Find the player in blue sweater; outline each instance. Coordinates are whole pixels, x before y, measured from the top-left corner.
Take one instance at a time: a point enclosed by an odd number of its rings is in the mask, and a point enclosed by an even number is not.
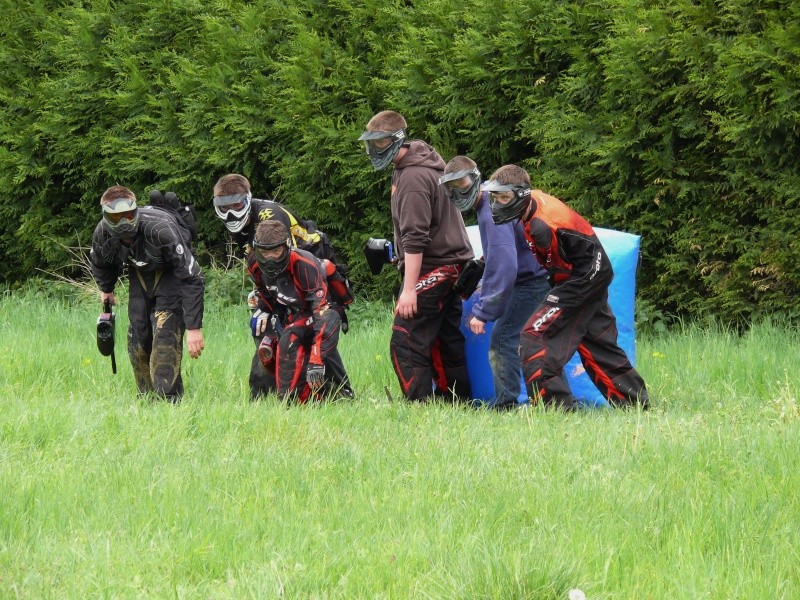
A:
[[[550,289],[547,273],[531,252],[519,222],[497,225],[493,223],[488,194],[480,192],[481,181],[476,162],[465,156],[457,156],[448,162],[439,183],[447,187],[449,198],[461,212],[476,209],[485,266],[479,297],[468,319],[470,330],[475,334],[486,334],[485,323],[494,322],[490,339],[489,360],[494,379],[495,399],[491,406],[498,410],[505,410],[516,407],[521,388],[520,377],[519,339],[522,327]]]

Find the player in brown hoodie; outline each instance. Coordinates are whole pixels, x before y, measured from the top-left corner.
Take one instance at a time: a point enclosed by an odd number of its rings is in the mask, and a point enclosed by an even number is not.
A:
[[[432,395],[433,391],[466,400],[470,397],[464,350],[464,337],[461,331],[462,301],[453,290],[453,286],[466,261],[474,257],[461,214],[448,199],[446,190],[437,183],[444,171],[445,162],[433,148],[421,140],[407,140],[405,119],[396,111],[381,111],[371,118],[359,140],[363,140],[375,170],[381,170],[393,164],[391,195],[391,211],[394,233],[394,246],[399,259],[398,266],[403,276],[402,290],[397,301],[390,345],[392,362],[404,396],[410,400],[422,400]]]

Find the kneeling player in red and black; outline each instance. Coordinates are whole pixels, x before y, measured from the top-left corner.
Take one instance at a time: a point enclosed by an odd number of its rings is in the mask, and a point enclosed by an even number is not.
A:
[[[347,316],[345,309],[353,300],[346,274],[346,267],[337,261],[328,236],[317,229],[315,222],[301,219],[285,205],[275,200],[253,198],[249,180],[241,174],[232,173],[222,176],[213,187],[215,212],[229,230],[234,246],[239,248],[245,261],[252,250],[256,230],[261,221],[276,220],[284,224],[289,232],[292,246],[308,251],[322,261],[328,275],[329,303],[339,314],[342,321],[341,330],[347,333]],[[251,397],[255,398],[274,389],[274,383],[263,367],[258,357],[258,350],[261,340],[260,336],[254,337],[255,349],[250,367],[249,384]],[[336,381],[339,396],[353,398],[354,394],[338,350],[325,357],[325,366],[329,380]],[[248,296],[248,307],[255,311],[255,290]]]
[[[288,229],[282,222],[270,220],[258,224],[254,239],[254,247],[247,260],[248,273],[255,284],[258,295],[258,312],[255,335],[264,336],[257,351],[268,375],[268,391],[275,390],[281,397],[304,403],[310,398],[321,398],[338,393],[335,380],[326,376],[324,364],[327,357],[336,351],[341,323],[340,314],[329,305],[327,279],[319,259],[310,253],[290,246]]]

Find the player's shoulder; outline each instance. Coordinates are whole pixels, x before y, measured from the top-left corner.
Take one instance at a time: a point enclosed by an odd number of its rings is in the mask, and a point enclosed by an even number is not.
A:
[[[277,201],[266,199],[252,199],[252,213],[255,217],[256,222],[260,222],[268,220],[279,220],[288,226],[290,221],[286,207]]]

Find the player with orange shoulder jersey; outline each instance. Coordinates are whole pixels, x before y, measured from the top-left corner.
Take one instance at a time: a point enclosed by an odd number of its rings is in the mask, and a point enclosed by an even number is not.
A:
[[[529,245],[541,263],[549,272],[553,288],[526,322],[520,337],[520,353],[524,376],[530,397],[567,410],[575,410],[579,405],[561,375],[563,367],[576,350],[591,380],[612,406],[629,406],[638,403],[646,409],[649,402],[645,383],[617,342],[617,325],[608,302],[608,288],[613,278],[612,265],[603,247],[590,224],[580,215],[558,199],[539,190],[532,190],[530,177],[525,170],[515,165],[505,165],[496,171],[482,189],[490,193],[493,219],[496,224],[521,219]]]

